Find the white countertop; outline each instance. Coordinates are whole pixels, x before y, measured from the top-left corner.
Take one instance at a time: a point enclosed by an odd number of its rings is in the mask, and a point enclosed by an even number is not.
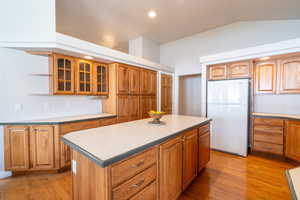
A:
[[[293,199],[300,199],[300,167],[299,167],[297,168],[296,168],[288,170],[288,171],[289,177],[288,175],[290,189],[291,189]]]
[[[98,160],[100,164],[117,157],[123,156],[129,152],[135,151],[138,152],[145,146],[153,145],[161,143],[163,139],[168,139],[168,137],[172,136],[192,127],[206,123],[211,120],[207,118],[177,115],[165,115],[161,121],[165,123],[162,125],[149,124],[150,118],[142,120],[135,121],[108,126],[74,132],[67,134],[62,137],[63,141],[70,145],[72,148],[81,149],[82,153],[86,153]]]
[[[293,119],[300,120],[300,115],[296,115],[282,114],[266,113],[253,112],[252,115],[254,116],[269,117],[284,118]]]
[[[115,114],[101,113],[97,114],[88,114],[72,116],[59,117],[53,118],[40,119],[32,120],[21,121],[11,122],[1,122],[0,124],[7,125],[30,124],[56,124],[72,122],[84,121],[88,120],[105,118],[109,117],[113,117],[116,116]]]

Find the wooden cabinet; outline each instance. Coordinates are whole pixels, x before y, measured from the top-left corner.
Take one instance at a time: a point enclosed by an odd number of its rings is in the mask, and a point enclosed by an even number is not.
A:
[[[285,153],[286,157],[287,157],[300,162],[300,121],[296,121],[288,120],[286,124],[286,131],[285,138],[286,142],[285,149]]]
[[[193,130],[186,132],[183,137],[183,175],[182,180],[183,180],[182,184],[183,190],[188,186],[197,175],[198,157],[198,133],[197,129],[193,129]]]
[[[131,67],[129,68],[128,68],[129,84],[129,94],[140,94],[140,70],[137,68]]]
[[[105,95],[107,96],[109,92],[108,73],[108,65],[106,64],[98,63],[94,63],[93,66],[93,85],[92,87],[93,91],[93,95]]]
[[[55,138],[54,133],[53,126],[34,126],[31,128],[30,135],[30,154],[32,162],[32,168],[35,169],[51,169],[55,167],[54,152],[54,140]]]
[[[151,102],[150,101],[151,97],[147,96],[140,96],[140,117],[141,119],[148,118],[150,117],[148,113],[151,109],[150,104]]]
[[[137,120],[140,119],[140,109],[139,105],[140,107],[139,101],[140,103],[140,97],[137,95],[130,95],[128,100],[129,108],[129,121]]]
[[[141,85],[141,94],[146,95],[156,95],[157,89],[157,73],[154,71],[144,69],[142,70],[141,71],[140,79]]]
[[[149,74],[149,87],[148,85],[149,89],[149,94],[152,95],[156,95],[157,91],[157,73],[152,71],[150,71]]]
[[[118,123],[126,122],[129,121],[129,96],[127,95],[118,95],[117,103],[118,107],[118,114],[117,119]]]
[[[300,57],[291,57],[293,58],[283,59],[279,60],[280,80],[279,93],[300,93]]]
[[[25,170],[29,169],[29,128],[25,126],[9,126],[5,128],[4,140],[5,146],[4,150],[5,158],[5,170],[12,170],[14,171]]]
[[[210,66],[208,69],[208,80],[219,80],[226,79],[227,77],[227,67],[224,63],[224,65],[218,65]]]
[[[60,142],[60,167],[63,168],[71,165],[71,150],[69,146],[62,142]]]
[[[52,73],[51,79],[52,83],[52,87],[50,87],[51,93],[56,94],[74,94],[75,92],[75,80],[74,76],[75,72],[75,65],[74,58],[66,56],[55,54],[49,58],[50,60],[50,70]]]
[[[120,94],[128,94],[129,92],[129,76],[128,67],[126,65],[122,64],[118,64],[117,71],[117,93]]]
[[[91,62],[84,60],[77,59],[76,79],[76,93],[79,94],[83,94],[88,95],[92,94],[92,68],[93,66]]]
[[[209,130],[208,132],[201,133],[199,130],[199,139],[198,143],[199,147],[198,166],[198,172],[200,172],[207,164],[210,160],[210,134]]]
[[[160,199],[167,200],[174,200],[178,198],[182,191],[182,185],[183,155],[183,151],[182,145],[183,145],[181,137],[177,137],[177,138],[171,140],[165,143],[160,146],[160,175],[161,173],[160,180]]]
[[[246,61],[244,62],[232,63],[228,64],[227,72],[227,76],[229,79],[240,78],[244,78],[251,77],[251,69],[250,62]]]
[[[171,114],[172,112],[172,84],[173,86],[172,76],[163,74],[162,76],[161,74],[161,111],[168,113],[166,114]]]
[[[131,200],[157,200],[157,187],[156,182],[154,182],[148,186],[140,192],[130,199]]]
[[[256,63],[255,66],[255,93],[258,94],[271,94],[276,92],[276,80],[277,82],[276,75],[277,71],[276,66],[276,62],[270,61],[272,62],[266,62]]]

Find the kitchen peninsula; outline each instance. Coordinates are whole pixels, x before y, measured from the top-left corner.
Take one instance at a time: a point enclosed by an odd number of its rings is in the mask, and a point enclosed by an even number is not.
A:
[[[103,127],[74,132],[67,134],[62,137],[63,142],[70,146],[72,151],[73,199],[79,200],[82,199],[96,199],[107,200],[116,199],[120,200],[127,199],[137,200],[142,198],[152,200],[159,198],[164,200],[175,199],[179,196],[205,166],[210,158],[210,123],[211,119],[197,117],[174,115],[167,115],[162,118],[163,124],[149,124],[150,119],[145,119]]]

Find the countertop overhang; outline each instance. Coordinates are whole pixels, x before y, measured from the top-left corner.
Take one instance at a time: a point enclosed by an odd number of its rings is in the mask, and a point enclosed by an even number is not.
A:
[[[300,115],[295,115],[283,114],[267,113],[262,113],[254,112],[253,111],[252,116],[257,117],[272,118],[290,119],[291,120],[300,120]]]
[[[300,197],[300,167],[297,168],[291,169],[290,169],[286,171],[286,175],[288,182],[291,193],[292,199],[294,200],[298,200]]]
[[[61,137],[61,140],[77,151],[88,157],[102,167],[106,167],[116,162],[161,143],[171,138],[175,137],[183,132],[196,127],[209,123],[212,119],[207,118],[187,116],[177,115],[167,115],[162,118],[163,124],[149,124],[150,118],[141,120],[118,124],[102,127],[74,132],[67,134]]]
[[[31,120],[25,121],[7,122],[0,122],[0,125],[51,125],[62,124],[66,123],[79,122],[91,120],[95,120],[99,119],[116,117],[116,115],[115,114],[101,113],[99,114],[90,114],[82,115],[70,116],[53,118],[43,119]]]

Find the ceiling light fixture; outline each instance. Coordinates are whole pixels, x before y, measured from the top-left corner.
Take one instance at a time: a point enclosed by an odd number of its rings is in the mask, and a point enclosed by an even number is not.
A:
[[[271,58],[267,56],[268,57],[263,57],[259,59],[261,60],[269,60]]]
[[[153,19],[154,18],[158,15],[157,14],[154,10],[150,10],[148,13],[148,17]]]
[[[84,56],[85,59],[89,59],[90,60],[94,58],[90,56],[89,56]]]

